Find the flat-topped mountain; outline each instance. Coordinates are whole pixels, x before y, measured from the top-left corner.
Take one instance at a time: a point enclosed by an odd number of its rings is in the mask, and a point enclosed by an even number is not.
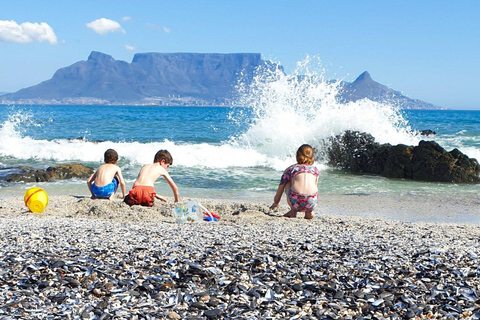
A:
[[[58,70],[51,79],[38,84],[1,97],[4,100],[12,100],[17,102],[49,103],[124,104],[171,104],[180,103],[221,104],[232,97],[234,86],[238,81],[240,77],[245,77],[247,81],[252,78],[255,69],[261,67],[275,67],[271,62],[262,60],[261,54],[255,53],[222,54],[178,53],[140,53],[135,55],[131,63],[115,60],[109,55],[98,52],[92,52],[86,61],[80,61],[70,66]]]
[[[209,106],[232,105],[235,94],[235,87],[240,79],[247,83],[253,79],[255,71],[262,68],[272,69],[277,67],[283,72],[283,66],[262,59],[260,53],[237,53],[229,54],[207,53],[141,53],[135,54],[131,63],[114,59],[110,55],[93,51],[86,61],[79,61],[70,66],[58,70],[51,79],[18,91],[0,96],[0,104],[87,104],[94,105],[111,104],[148,105],[200,105]],[[353,101],[364,98],[368,98],[374,101],[386,101],[397,103],[404,108],[439,108],[422,101],[410,99],[391,89],[372,80],[366,71],[351,83],[343,82],[339,99],[345,101]]]

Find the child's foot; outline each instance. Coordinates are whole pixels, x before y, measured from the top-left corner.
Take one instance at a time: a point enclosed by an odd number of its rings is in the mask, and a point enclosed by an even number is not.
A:
[[[307,219],[311,219],[315,216],[314,215],[312,211],[308,212],[305,212],[305,217],[303,218]]]
[[[283,217],[292,218],[296,218],[297,214],[295,211],[291,210],[290,211],[286,213]]]

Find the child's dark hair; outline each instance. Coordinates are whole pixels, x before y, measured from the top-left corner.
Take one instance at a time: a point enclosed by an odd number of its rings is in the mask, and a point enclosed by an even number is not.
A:
[[[303,144],[297,151],[296,155],[296,159],[298,164],[302,164],[313,165],[314,161],[314,152],[313,148],[309,145],[307,144]]]
[[[115,164],[116,161],[118,161],[118,153],[113,149],[108,149],[104,154],[104,162],[107,163]]]
[[[166,164],[172,165],[173,163],[173,159],[170,153],[166,150],[159,150],[156,154],[154,158],[154,163],[159,162],[161,162],[161,160],[164,160]]]

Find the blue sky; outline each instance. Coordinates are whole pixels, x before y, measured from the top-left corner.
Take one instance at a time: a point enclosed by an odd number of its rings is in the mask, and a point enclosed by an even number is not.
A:
[[[126,1],[0,0],[0,92],[13,92],[51,78],[56,70],[88,58],[91,51],[99,51],[110,55],[117,60],[131,61],[135,53],[148,52],[201,52],[220,53],[259,52],[266,59],[280,62],[289,73],[308,55],[320,58],[328,78],[352,81],[364,71],[369,71],[373,79],[413,98],[454,109],[480,109],[480,1],[367,1],[277,0],[247,1],[209,0],[173,1],[151,0]]]

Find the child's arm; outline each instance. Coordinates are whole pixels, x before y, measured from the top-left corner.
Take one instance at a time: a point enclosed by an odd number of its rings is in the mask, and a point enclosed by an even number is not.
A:
[[[276,194],[274,197],[274,202],[270,207],[270,209],[273,209],[277,207],[280,202],[281,198],[285,188],[286,184],[279,184]]]
[[[87,185],[91,194],[91,196],[94,200],[96,197],[93,193],[91,187],[92,182],[95,180],[96,176],[96,172],[94,173],[89,177],[87,181]]]
[[[119,183],[122,191],[122,195],[123,195],[122,199],[124,199],[126,195],[126,184],[125,182],[120,168],[118,168],[118,170],[116,174],[119,180]]]
[[[172,190],[174,195],[175,202],[178,202],[179,200],[179,195],[178,188],[173,180],[168,173],[165,173],[164,177],[168,183]]]
[[[164,198],[157,195],[155,195],[155,199],[156,198],[161,201],[166,202],[168,201]]]

